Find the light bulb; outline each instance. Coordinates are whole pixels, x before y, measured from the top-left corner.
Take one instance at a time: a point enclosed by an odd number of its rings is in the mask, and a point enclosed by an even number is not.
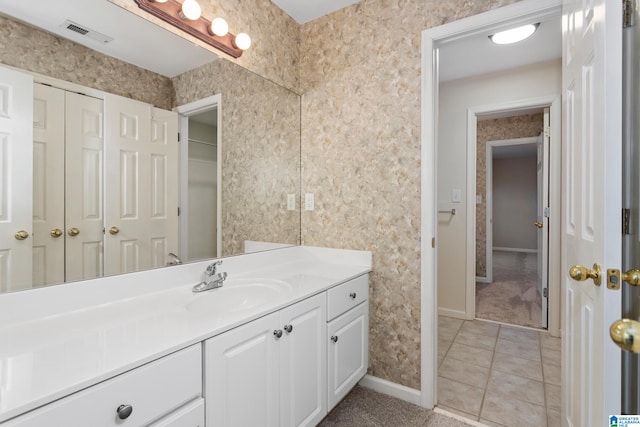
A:
[[[228,23],[222,18],[216,18],[212,21],[211,26],[211,31],[213,34],[221,37],[226,35],[228,32]]]
[[[166,0],[152,0],[153,2],[160,3],[165,3],[168,1]]]
[[[251,45],[251,40],[248,34],[244,33],[240,33],[236,35],[235,40],[235,44],[239,49],[244,51],[248,49]]]
[[[201,8],[199,4],[196,0],[184,0],[181,11],[181,16],[183,19],[196,20],[201,17]]]
[[[488,37],[496,44],[510,44],[518,42],[523,40],[531,36],[536,31],[539,24],[530,24],[500,32]]]

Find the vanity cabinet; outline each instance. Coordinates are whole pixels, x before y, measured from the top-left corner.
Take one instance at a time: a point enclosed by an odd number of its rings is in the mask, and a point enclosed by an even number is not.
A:
[[[326,354],[325,349],[326,325],[326,298],[324,293],[305,300],[205,341],[205,383],[207,426],[314,426],[326,415]]]
[[[344,398],[347,394],[367,372],[368,364],[368,275],[364,275],[333,288],[327,292],[329,320],[327,324],[328,354],[328,411]]]
[[[201,345],[197,344],[147,364],[111,379],[62,399],[2,424],[2,427],[31,427],[54,426],[77,427],[140,427],[144,426],[163,427],[204,427],[204,406],[202,396],[202,370]]]

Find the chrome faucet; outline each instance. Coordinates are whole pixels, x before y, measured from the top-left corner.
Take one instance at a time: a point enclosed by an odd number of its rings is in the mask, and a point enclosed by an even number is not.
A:
[[[180,265],[182,264],[182,260],[174,253],[170,253],[169,252],[168,257],[172,259],[166,263],[167,266]]]
[[[203,278],[201,282],[193,287],[193,292],[201,292],[212,289],[218,288],[223,286],[223,282],[227,277],[227,272],[220,273],[216,273],[217,266],[222,265],[222,260],[213,263],[208,266],[203,274]]]

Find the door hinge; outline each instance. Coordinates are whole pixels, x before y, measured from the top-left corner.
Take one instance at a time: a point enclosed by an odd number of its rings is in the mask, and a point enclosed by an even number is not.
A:
[[[434,236],[432,239],[431,246],[432,244],[432,248],[436,248],[435,247],[436,240]]]
[[[630,27],[635,26],[635,19],[634,12],[635,0],[623,0],[623,28],[627,28]]]
[[[623,208],[622,211],[622,234],[625,235],[629,235],[631,234],[630,229],[630,221],[631,211],[632,210]]]
[[[180,142],[181,141],[180,134],[178,131],[177,137],[177,141]]]
[[[548,126],[544,128],[544,137],[546,138],[550,138],[550,126]]]
[[[178,207],[177,210],[177,215],[180,216],[180,207]]]
[[[543,212],[543,216],[546,218],[550,218],[550,207],[545,207]]]
[[[543,297],[546,298],[548,297],[548,288],[544,288],[543,291]]]

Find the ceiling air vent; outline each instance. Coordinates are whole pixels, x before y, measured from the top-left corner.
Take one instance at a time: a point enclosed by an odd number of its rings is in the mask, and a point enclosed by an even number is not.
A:
[[[60,26],[68,30],[101,43],[108,43],[114,39],[110,37],[69,20],[67,20]]]

